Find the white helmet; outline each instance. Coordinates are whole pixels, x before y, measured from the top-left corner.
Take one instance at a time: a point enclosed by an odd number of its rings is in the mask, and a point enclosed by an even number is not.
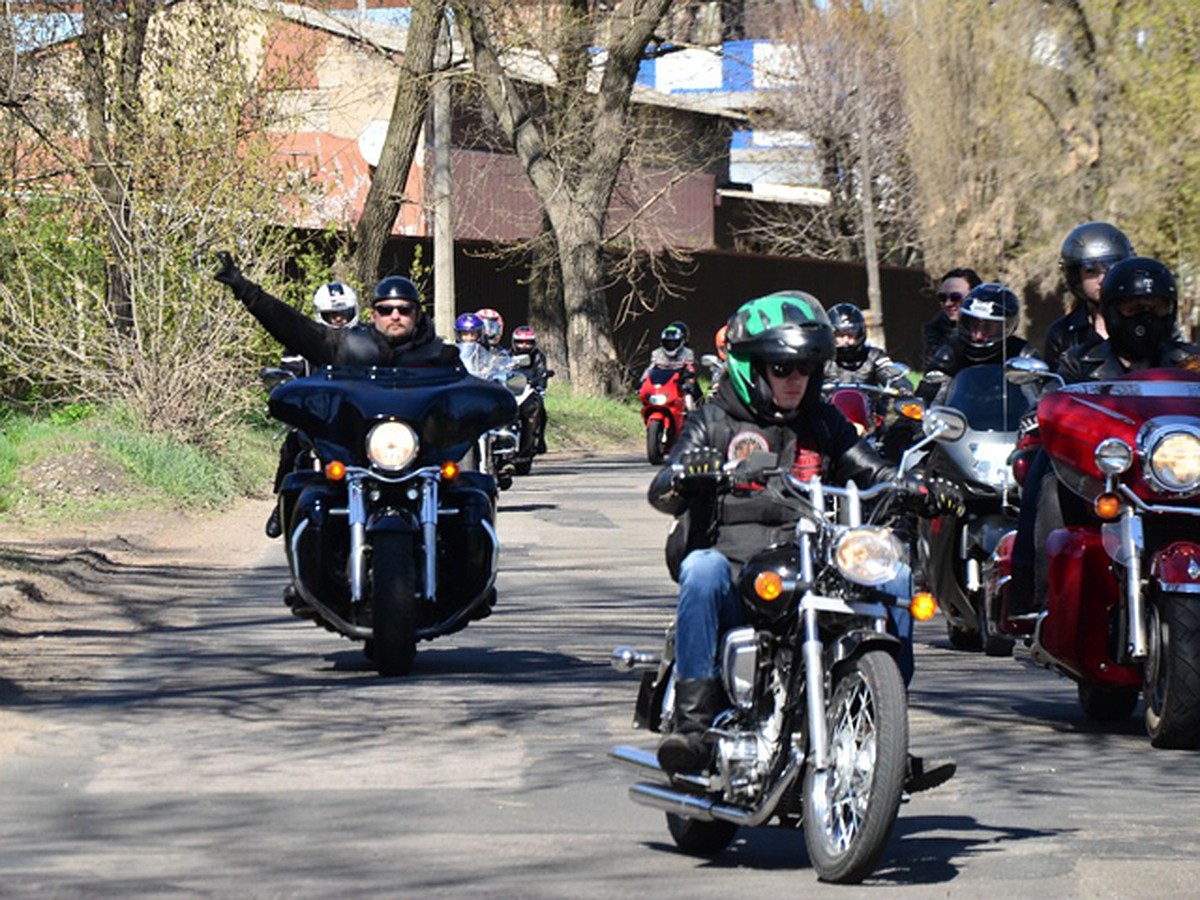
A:
[[[315,309],[315,318],[323,324],[333,327],[343,327],[354,322],[358,315],[358,297],[352,288],[341,282],[330,282],[319,287],[313,296],[313,305]]]

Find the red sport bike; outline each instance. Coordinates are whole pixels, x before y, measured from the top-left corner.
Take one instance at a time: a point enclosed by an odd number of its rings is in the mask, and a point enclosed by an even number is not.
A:
[[[1040,438],[1060,482],[1090,507],[1090,515],[1050,532],[1040,552],[1048,555],[1048,596],[1045,608],[1032,623],[1008,615],[1011,539],[1003,540],[993,556],[989,580],[988,612],[997,630],[1017,636],[1027,631],[1033,659],[1076,680],[1082,709],[1095,720],[1119,720],[1133,713],[1140,692],[1144,700],[1145,722],[1153,747],[1194,748],[1200,745],[1200,374],[1174,369],[1142,370],[1113,381],[1070,385],[1043,395],[1037,410]],[[1006,367],[1007,377],[1016,384],[1055,380],[1041,361],[1013,360]]]
[[[653,367],[647,372],[639,389],[639,395],[642,405],[642,417],[645,423],[647,456],[651,465],[660,465],[673,446],[682,430],[687,413],[684,379],[688,375],[684,370]]]

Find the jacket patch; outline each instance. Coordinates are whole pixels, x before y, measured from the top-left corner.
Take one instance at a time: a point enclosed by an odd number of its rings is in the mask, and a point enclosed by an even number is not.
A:
[[[736,434],[731,440],[727,449],[727,460],[732,461],[742,460],[757,452],[771,452],[767,437],[759,432],[749,431],[743,431]]]

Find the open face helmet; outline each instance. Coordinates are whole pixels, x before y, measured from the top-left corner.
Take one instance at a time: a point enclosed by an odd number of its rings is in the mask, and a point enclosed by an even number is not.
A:
[[[1084,267],[1096,267],[1106,270],[1121,260],[1134,256],[1135,252],[1130,240],[1119,228],[1106,222],[1093,221],[1079,225],[1068,234],[1061,248],[1059,264],[1069,290],[1081,300],[1087,300],[1082,285]]]
[[[835,360],[839,365],[849,368],[857,368],[865,361],[867,354],[865,317],[857,306],[848,302],[840,302],[829,309],[828,314],[834,332],[835,352]]]
[[[522,354],[531,353],[537,346],[537,336],[536,331],[532,326],[526,325],[521,325],[514,329],[512,336],[512,352],[515,354]]]
[[[1131,361],[1145,361],[1153,359],[1162,345],[1174,337],[1178,304],[1176,281],[1167,266],[1157,260],[1143,257],[1130,257],[1115,264],[1105,276],[1101,288],[1100,308],[1109,336],[1110,344],[1119,357]]]
[[[312,300],[316,320],[327,326],[340,328],[353,323],[358,315],[358,298],[356,292],[346,284],[334,281],[321,285],[314,294]]]
[[[478,342],[481,338],[484,328],[483,320],[473,313],[465,313],[458,316],[455,322],[455,338],[457,343]]]
[[[1014,334],[1018,323],[1020,307],[1018,298],[1012,290],[1000,283],[988,282],[979,285],[971,290],[960,306],[957,328],[967,359],[974,364],[991,359],[1001,352],[1003,342]]]
[[[414,282],[404,276],[390,275],[378,282],[374,290],[372,304],[385,300],[407,300],[420,304],[420,297],[419,292]]]
[[[476,315],[483,321],[483,329],[482,342],[491,349],[499,346],[504,330],[504,319],[497,310],[490,308],[484,308],[476,311]]]

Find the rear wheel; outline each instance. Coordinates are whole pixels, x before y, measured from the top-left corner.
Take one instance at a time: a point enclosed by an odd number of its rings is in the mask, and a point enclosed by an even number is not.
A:
[[[983,651],[988,657],[1009,657],[1013,655],[1015,640],[1002,634],[997,634],[994,629],[994,625],[988,617],[989,611],[985,602],[981,598],[979,615],[980,627],[980,635]]]
[[[676,845],[682,852],[692,855],[708,857],[716,856],[726,848],[736,833],[738,826],[732,823],[721,821],[703,821],[684,818],[667,812],[666,817],[669,831]]]
[[[666,431],[664,423],[661,419],[650,419],[646,425],[646,445],[648,461],[653,465],[660,465],[663,461],[666,442]]]
[[[809,855],[820,880],[838,883],[858,883],[871,873],[890,837],[899,806],[907,763],[908,728],[905,686],[893,656],[881,650],[869,650],[839,669],[828,712],[829,767],[818,772],[812,765],[806,770],[804,784],[804,835]]]
[[[1149,605],[1149,654],[1144,666],[1145,723],[1152,745],[1158,748],[1191,749],[1200,746],[1200,601],[1193,596],[1165,594],[1154,599]]]
[[[416,614],[414,550],[412,535],[398,532],[379,532],[372,537],[371,590],[373,625],[373,660],[380,676],[404,676],[412,670],[416,652]]]
[[[1081,683],[1078,686],[1078,696],[1081,708],[1091,720],[1107,722],[1120,721],[1130,717],[1138,701],[1139,690],[1135,688],[1103,689]]]

